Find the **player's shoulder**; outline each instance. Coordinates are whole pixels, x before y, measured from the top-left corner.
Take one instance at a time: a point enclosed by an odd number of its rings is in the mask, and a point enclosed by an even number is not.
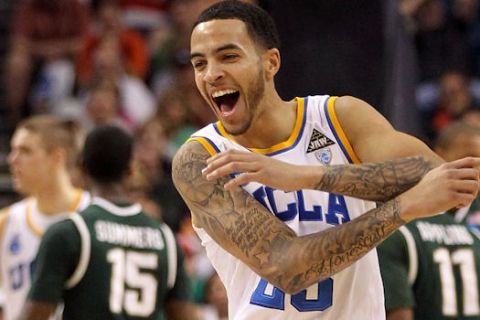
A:
[[[76,244],[77,236],[79,233],[75,225],[71,218],[64,219],[57,222],[48,227],[42,237],[42,243],[47,246],[55,248],[62,247],[66,245],[68,246],[72,243]],[[71,215],[78,215],[75,213]]]
[[[89,206],[92,200],[92,197],[90,192],[86,190],[80,189],[79,190],[80,196],[79,201],[77,207],[77,211],[79,212],[83,210]]]
[[[22,212],[25,213],[27,206],[27,202],[31,199],[29,198],[24,198],[14,203],[0,209],[0,235],[3,234],[6,225],[9,220],[16,217],[18,218],[20,217]]]
[[[194,140],[189,140],[182,145],[175,155],[172,164],[172,177],[174,182],[178,180],[180,176],[186,175],[196,175],[198,170],[201,170],[203,168],[206,161],[211,155],[205,147],[200,141]],[[202,168],[197,165],[202,164]]]
[[[69,234],[75,229],[75,225],[72,219],[74,215],[78,215],[78,213],[73,213],[69,218],[65,219],[63,219],[54,223],[46,230],[45,235],[46,233],[65,234]]]

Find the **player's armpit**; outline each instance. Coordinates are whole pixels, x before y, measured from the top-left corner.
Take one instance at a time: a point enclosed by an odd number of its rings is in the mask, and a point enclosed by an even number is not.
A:
[[[51,303],[31,301],[32,300],[27,300],[25,304],[22,312],[18,320],[49,320],[50,315],[54,313],[56,309],[56,305]]]
[[[387,314],[386,319],[389,320],[413,320],[414,318],[413,309],[411,308],[398,308],[387,311]]]

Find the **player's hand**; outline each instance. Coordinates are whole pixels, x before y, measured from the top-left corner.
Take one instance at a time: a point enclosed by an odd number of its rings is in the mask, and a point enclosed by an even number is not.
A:
[[[308,188],[308,184],[311,179],[311,172],[309,177],[307,166],[302,166],[294,165],[252,152],[233,150],[228,150],[213,156],[207,160],[207,166],[202,173],[207,180],[213,180],[233,174],[237,175],[224,185],[225,189],[230,190],[236,187],[250,182],[255,181],[279,190],[288,191],[298,190]]]
[[[415,218],[435,215],[453,208],[466,207],[477,197],[479,189],[479,174],[480,158],[468,157],[462,159],[442,164],[428,172],[416,186],[399,196],[400,204],[402,211],[407,213],[402,214],[402,218],[408,221]]]

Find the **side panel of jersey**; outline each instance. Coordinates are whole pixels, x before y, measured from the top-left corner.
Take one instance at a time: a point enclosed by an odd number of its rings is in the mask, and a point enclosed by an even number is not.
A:
[[[1,250],[1,255],[0,259],[2,284],[6,299],[5,310],[5,320],[11,320],[16,319],[19,315],[31,284],[31,280],[35,265],[35,261],[43,230],[36,228],[30,217],[35,210],[35,204],[32,198],[28,198],[16,203],[9,207],[8,212],[8,219],[4,229],[0,250]],[[88,204],[90,197],[87,192],[83,192],[78,203],[78,210],[83,209]],[[48,225],[58,221],[58,217],[56,216],[51,219],[44,219]]]
[[[169,274],[176,270],[170,270],[168,252],[171,248],[159,223],[142,213],[126,216],[118,216],[97,205],[92,205],[81,213],[87,227],[91,243],[91,251],[85,273],[79,282],[72,288],[66,291],[64,299],[65,306],[64,315],[66,319],[159,319],[158,310],[162,310],[166,293],[169,289],[168,280]]]
[[[418,259],[418,268],[416,280],[413,284],[413,289],[416,303],[415,312],[416,319],[480,319],[480,240],[463,224],[455,222],[453,216],[448,213],[430,218],[417,220],[407,226],[415,241],[416,255],[412,255]]]
[[[195,228],[200,237],[210,259],[226,287],[229,300],[229,316],[234,319],[384,319],[383,292],[376,251],[373,250],[356,263],[331,278],[314,285],[296,295],[291,296],[274,287],[256,274],[249,268],[216,244],[203,229]],[[344,164],[358,161],[336,118],[333,108],[334,98],[327,96],[311,96],[306,98],[298,98],[297,120],[293,133],[287,141],[267,149],[254,149],[250,150],[287,162],[305,165],[327,165]],[[285,223],[299,235],[305,235],[324,230],[352,220],[374,207],[373,203],[333,194],[311,190],[300,190],[293,192],[287,192],[276,190],[258,183],[250,183],[242,187],[248,192],[274,215]],[[206,127],[193,135],[191,139],[200,142],[212,154],[229,149],[248,150],[229,139],[221,125],[217,123]],[[244,284],[242,292],[238,288],[240,283]]]

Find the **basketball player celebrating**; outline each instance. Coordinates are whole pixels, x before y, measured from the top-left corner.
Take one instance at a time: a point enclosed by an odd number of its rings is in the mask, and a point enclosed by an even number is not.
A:
[[[174,158],[173,178],[177,188],[191,210],[193,225],[228,292],[230,319],[381,319],[385,317],[383,291],[375,246],[403,224],[416,217],[432,215],[449,208],[469,204],[477,194],[479,158],[468,158],[446,164],[419,140],[394,130],[390,124],[368,104],[352,97],[311,96],[283,102],[275,90],[274,77],[280,66],[278,35],[269,15],[256,6],[233,0],[226,0],[211,6],[200,15],[191,33],[191,59],[198,89],[219,120],[195,133]],[[253,181],[251,176],[275,182],[271,186]],[[272,165],[273,178],[264,174],[270,167],[263,164]],[[255,176],[258,163],[261,167],[260,176]],[[384,201],[377,209],[372,201]],[[249,157],[244,163],[238,158]]]

